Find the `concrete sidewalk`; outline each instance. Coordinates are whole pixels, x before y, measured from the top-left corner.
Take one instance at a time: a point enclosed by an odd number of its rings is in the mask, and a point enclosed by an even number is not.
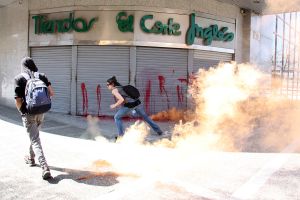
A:
[[[44,152],[52,174],[53,178],[45,182],[41,176],[42,170],[38,167],[29,167],[24,163],[23,156],[28,152],[29,140],[21,123],[21,119],[17,111],[11,108],[0,107],[0,155],[1,159],[0,166],[0,194],[1,200],[39,200],[56,199],[69,200],[114,199],[137,200],[141,199],[150,200],[184,200],[188,199],[203,200],[222,200],[226,199],[235,200],[290,200],[299,199],[300,178],[300,154],[292,152],[300,146],[300,139],[289,145],[285,153],[257,153],[235,152],[204,152],[198,151],[192,146],[181,146],[181,148],[167,148],[162,146],[145,144],[141,145],[124,140],[119,143],[115,143],[104,140],[93,141],[104,132],[109,136],[115,131],[113,120],[89,120],[85,118],[51,113],[47,113],[45,125],[40,135]],[[169,123],[160,123],[164,130],[173,126]],[[127,121],[127,125],[133,123]]]
[[[65,114],[50,112],[45,113],[45,119],[41,130],[48,133],[77,138],[92,140],[96,140],[97,137],[102,136],[110,140],[117,136],[117,129],[115,125],[113,117],[108,117],[102,118],[94,117],[74,116]],[[3,106],[0,105],[0,119],[22,126],[22,121],[17,109]],[[163,131],[170,131],[174,126],[174,122],[157,122]],[[126,128],[135,123],[136,119],[123,119],[125,129]],[[152,141],[160,138],[151,129],[151,133],[154,133],[145,138]]]

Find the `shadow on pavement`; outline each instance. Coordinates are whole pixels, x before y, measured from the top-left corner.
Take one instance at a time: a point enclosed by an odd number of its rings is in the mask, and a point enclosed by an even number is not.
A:
[[[51,184],[57,184],[61,181],[65,179],[70,179],[79,183],[88,184],[88,185],[105,186],[111,186],[116,184],[120,182],[117,179],[120,175],[114,172],[100,172],[86,171],[74,169],[55,167],[50,165],[50,169],[53,170],[57,171],[64,172],[64,174],[61,174],[50,179],[47,181]]]

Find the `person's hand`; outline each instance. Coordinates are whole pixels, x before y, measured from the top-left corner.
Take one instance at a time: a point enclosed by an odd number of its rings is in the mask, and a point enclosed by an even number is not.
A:
[[[24,102],[23,102],[19,110],[19,111],[21,115],[25,115],[28,111],[26,107],[26,103]]]
[[[109,108],[114,109],[115,107],[115,105],[113,104],[109,106],[111,107]]]

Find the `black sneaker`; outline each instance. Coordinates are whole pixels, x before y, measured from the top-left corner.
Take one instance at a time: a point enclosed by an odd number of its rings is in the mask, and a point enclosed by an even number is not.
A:
[[[29,157],[30,156],[25,156],[24,159],[26,164],[27,164],[31,167],[36,166],[35,160],[34,159]]]
[[[45,181],[46,180],[52,178],[49,168],[45,168],[44,170],[43,168],[42,177]]]
[[[162,132],[158,132],[157,134],[160,136],[166,137],[170,136],[171,133],[169,131],[166,131]]]
[[[164,132],[157,132],[157,135],[161,136],[163,133]]]

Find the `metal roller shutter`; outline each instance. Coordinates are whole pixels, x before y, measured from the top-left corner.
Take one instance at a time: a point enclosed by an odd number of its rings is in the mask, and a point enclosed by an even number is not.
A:
[[[70,113],[71,96],[70,94],[71,76],[72,54],[72,50],[70,46],[65,46],[61,47],[37,47],[31,48],[31,56],[34,60],[40,72],[45,73],[51,83],[55,93],[55,95],[53,98],[51,111],[63,113]]]
[[[136,85],[140,90],[142,99],[144,102],[145,109],[148,114],[152,114],[170,109],[173,107],[186,109],[187,79],[188,73],[187,69],[188,55],[188,51],[181,49],[158,48],[144,47],[137,47],[137,59]]]
[[[107,88],[106,84],[106,80],[114,75],[116,76],[118,81],[123,85],[128,84],[129,80],[129,64],[130,54],[129,47],[119,46],[78,46],[77,77],[77,114],[81,115],[85,115],[89,114],[101,116],[102,115],[112,115],[116,112],[110,109],[109,105],[115,102],[115,101],[111,93]]]
[[[193,67],[193,73],[197,73],[200,68],[208,69],[210,67],[216,66],[220,63],[218,62],[227,62],[232,61],[233,55],[229,53],[216,52],[212,51],[194,50]]]

